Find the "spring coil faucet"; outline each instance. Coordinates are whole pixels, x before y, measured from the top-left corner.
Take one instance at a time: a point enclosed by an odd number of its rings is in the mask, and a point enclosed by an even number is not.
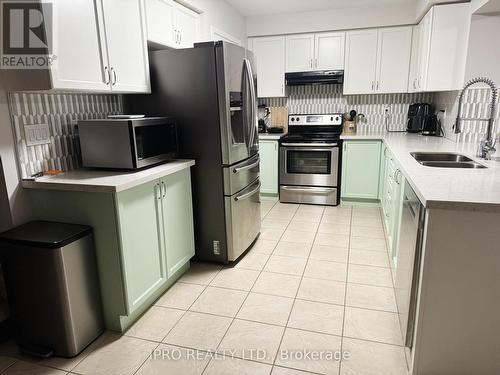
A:
[[[465,92],[472,85],[479,83],[485,83],[491,88],[490,99],[490,115],[488,121],[486,137],[480,142],[477,156],[483,159],[490,160],[492,154],[496,151],[495,147],[496,139],[494,139],[492,135],[496,110],[496,106],[498,98],[498,89],[494,81],[486,77],[478,77],[467,81],[459,96],[458,113],[455,124],[455,133],[461,133],[462,107],[462,103]]]

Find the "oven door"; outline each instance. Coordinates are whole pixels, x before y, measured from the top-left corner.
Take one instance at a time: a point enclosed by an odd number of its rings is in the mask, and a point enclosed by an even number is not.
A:
[[[280,185],[318,186],[325,187],[336,187],[338,182],[338,177],[339,147],[337,143],[327,144],[329,145],[317,144],[283,143],[280,147]]]

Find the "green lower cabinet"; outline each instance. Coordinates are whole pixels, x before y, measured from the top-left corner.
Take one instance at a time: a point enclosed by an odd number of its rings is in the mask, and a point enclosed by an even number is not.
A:
[[[278,195],[278,190],[279,186],[278,179],[278,171],[279,167],[278,162],[278,141],[274,140],[260,140],[259,144],[260,164],[261,195],[271,195],[275,196]]]
[[[353,200],[379,200],[379,186],[381,141],[345,141],[343,145],[342,166],[341,198]]]

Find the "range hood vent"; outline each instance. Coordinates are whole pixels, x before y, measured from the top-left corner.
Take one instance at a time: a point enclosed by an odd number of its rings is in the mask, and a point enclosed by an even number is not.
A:
[[[321,71],[314,71],[300,72],[286,73],[285,75],[286,85],[291,86],[305,85],[316,84],[343,84],[344,72],[343,70],[323,70]]]

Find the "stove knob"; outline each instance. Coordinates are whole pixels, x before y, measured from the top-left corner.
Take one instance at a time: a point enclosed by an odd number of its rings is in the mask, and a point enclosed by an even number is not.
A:
[[[300,118],[298,117],[297,116],[296,121],[300,121]]]
[[[331,116],[330,121],[333,121],[335,119],[332,117]]]
[[[335,121],[339,121],[339,117],[337,116],[335,119]]]
[[[295,118],[292,117],[291,120],[293,123],[295,120]]]

